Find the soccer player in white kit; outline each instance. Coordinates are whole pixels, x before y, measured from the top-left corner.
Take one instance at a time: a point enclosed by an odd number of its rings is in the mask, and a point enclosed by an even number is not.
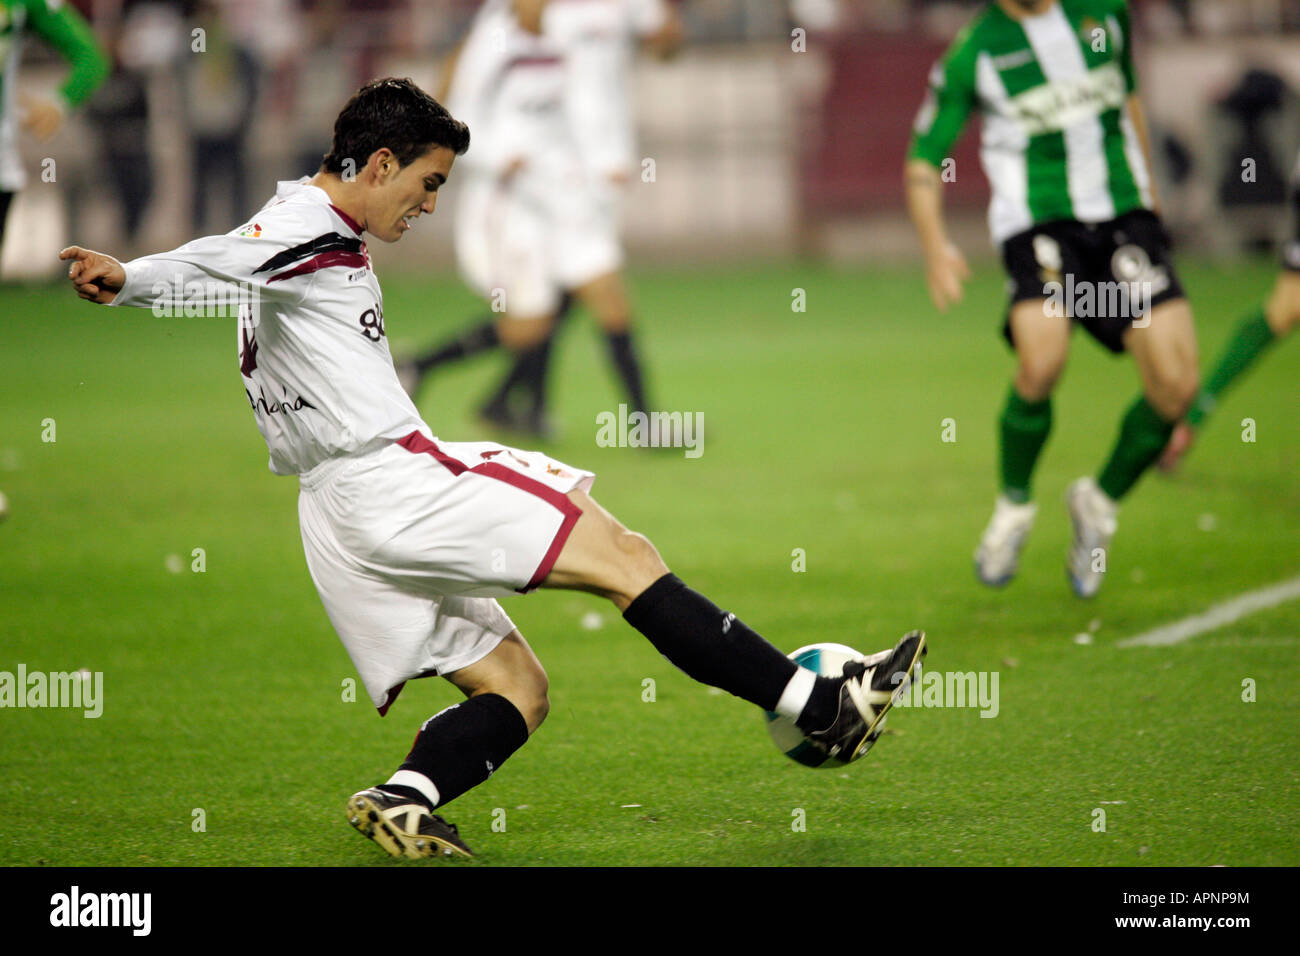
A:
[[[539,455],[488,442],[444,443],[421,418],[398,382],[387,341],[383,299],[362,235],[398,242],[421,214],[433,214],[437,191],[469,144],[469,129],[410,81],[387,78],[367,84],[350,99],[336,121],[332,149],[312,178],[279,185],[276,195],[247,223],[226,235],[197,239],[173,251],[126,262],[73,245],[61,252],[78,295],[95,303],[142,307],[188,300],[208,285],[252,291],[238,321],[239,364],[248,401],[268,447],[272,472],[300,477],[299,517],[307,565],[328,613],[381,716],[409,680],[438,674],[455,684],[468,698],[425,721],[407,758],[386,783],[353,794],[345,810],[352,825],[395,857],[472,856],[455,827],[431,812],[489,777],[539,726],[548,711],[547,676],[531,649],[494,598],[542,587],[583,590],[608,598],[657,649],[687,674],[796,721],[815,746],[846,760],[866,753],[926,649],[924,634],[912,631],[895,647],[847,665],[842,677],[827,678],[799,668],[780,651],[672,575],[646,537],[630,532],[588,495],[595,475]]]
[[[456,56],[449,84],[448,105],[475,129],[476,141],[487,148],[467,158],[468,179],[460,181],[455,231],[457,256],[465,281],[491,303],[496,314],[399,367],[405,388],[414,395],[429,372],[504,343],[517,355],[513,366],[481,410],[485,420],[545,436],[545,381],[555,329],[576,298],[589,309],[604,332],[610,357],[633,410],[650,411],[642,368],[633,339],[631,307],[622,277],[621,216],[622,196],[637,169],[630,91],[630,64],[638,44],[664,57],[680,44],[680,24],[666,0],[488,0]],[[512,391],[526,392],[523,409],[511,405]]]

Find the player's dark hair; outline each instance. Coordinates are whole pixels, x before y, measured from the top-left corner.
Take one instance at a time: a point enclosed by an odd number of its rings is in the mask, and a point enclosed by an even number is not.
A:
[[[341,174],[347,159],[354,161],[353,173],[360,170],[376,150],[387,147],[403,167],[436,147],[450,148],[459,156],[469,148],[470,134],[467,126],[453,118],[447,110],[408,78],[387,77],[368,82],[351,97],[336,119],[331,151],[323,157],[322,170]]]

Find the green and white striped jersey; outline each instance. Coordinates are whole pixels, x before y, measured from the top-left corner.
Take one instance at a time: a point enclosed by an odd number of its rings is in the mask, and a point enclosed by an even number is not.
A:
[[[1101,223],[1138,208],[1151,208],[1150,175],[1127,104],[1136,87],[1126,0],[1058,0],[1045,13],[1016,20],[992,2],[966,26],[931,73],[929,92],[917,118],[909,155],[941,167],[973,110],[978,109],[983,117],[981,159],[993,192],[988,221],[995,244],[1042,221],[1067,219]]]
[[[17,72],[22,41],[25,35],[32,34],[46,41],[71,64],[72,69],[60,92],[65,108],[72,108],[83,102],[108,75],[108,60],[97,44],[85,20],[62,0],[0,0],[0,191],[13,192],[22,188],[25,179],[19,153],[16,90]]]

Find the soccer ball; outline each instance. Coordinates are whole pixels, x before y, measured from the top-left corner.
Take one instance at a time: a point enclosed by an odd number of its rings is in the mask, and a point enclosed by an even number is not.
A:
[[[847,765],[848,761],[829,757],[822,751],[809,742],[793,720],[769,711],[766,715],[768,731],[777,748],[794,761],[809,767],[835,767]],[[803,647],[788,655],[796,664],[821,676],[838,677],[842,675],[844,664],[865,659],[864,655],[849,647],[835,643],[818,643]]]

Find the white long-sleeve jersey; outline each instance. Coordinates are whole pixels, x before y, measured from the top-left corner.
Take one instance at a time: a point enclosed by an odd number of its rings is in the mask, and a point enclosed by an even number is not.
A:
[[[553,0],[547,7],[540,36],[522,29],[515,16],[510,0],[487,0],[479,10],[459,54],[449,90],[447,107],[472,130],[473,144],[460,164],[462,175],[497,180],[518,161],[524,163],[513,178],[512,192],[550,216],[572,189],[586,189],[614,174],[630,175],[636,164],[628,72],[636,38],[659,30],[667,16],[666,0]]]
[[[548,37],[531,34],[518,24],[509,0],[486,0],[475,18],[458,57],[448,93],[447,108],[471,129],[472,144],[459,166],[464,173],[498,177],[517,161],[523,160],[539,177],[563,175],[577,164],[577,152],[565,99],[566,66],[563,51]]]
[[[246,395],[269,451],[269,468],[278,475],[302,474],[329,458],[354,453],[386,439],[399,438],[425,425],[397,379],[384,327],[382,294],[357,223],[331,204],[325,191],[301,181],[279,183],[275,197],[246,224],[225,235],[197,239],[177,249],[125,263],[126,281],[112,304],[152,308],[159,315],[191,316],[225,310],[221,305],[239,300],[238,357]]]
[[[567,99],[576,145],[587,171],[596,176],[630,175],[637,164],[631,74],[638,39],[660,30],[668,18],[667,0],[551,0],[544,13],[543,33],[557,43],[567,59]]]

